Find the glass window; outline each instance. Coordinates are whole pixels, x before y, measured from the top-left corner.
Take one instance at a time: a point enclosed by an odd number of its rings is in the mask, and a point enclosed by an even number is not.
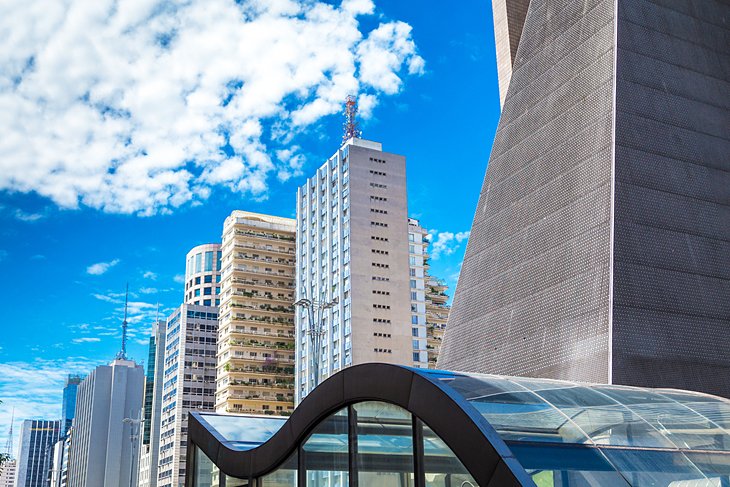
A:
[[[298,458],[296,450],[277,470],[261,478],[259,482],[259,487],[293,487],[297,486],[297,474]]]
[[[451,486],[470,487],[477,487],[477,483],[468,472],[461,462],[443,440],[439,437],[426,425],[419,422],[419,427],[422,427],[423,435],[423,447],[424,456],[423,460],[425,475],[425,487],[447,487]]]
[[[196,277],[194,283],[196,284],[194,285],[199,285],[201,283],[201,279],[200,277]]]
[[[212,295],[212,289],[211,287],[208,287],[204,288],[204,295]]]
[[[200,448],[196,447],[195,454],[195,470],[193,483],[194,487],[214,487],[213,478],[213,463],[203,452]]]
[[[222,252],[218,250],[216,260],[217,260],[216,265],[216,270],[219,271],[221,270],[221,266]]]
[[[413,432],[411,414],[402,408],[382,402],[363,402],[353,406],[357,428],[357,466],[359,487],[410,487],[414,485]]]
[[[318,425],[302,447],[303,460],[306,471],[306,487],[348,487],[349,483],[348,417],[347,410],[343,409],[330,416]]]
[[[201,262],[202,254],[199,253],[195,255],[195,268],[194,272],[197,273],[201,272],[201,266],[202,260]]]
[[[211,306],[211,300],[209,299],[205,299],[207,300],[203,300],[203,305],[206,306]]]
[[[205,252],[205,266],[204,271],[207,272],[211,272],[213,269],[213,256],[214,252],[212,251],[207,251],[209,252]]]
[[[204,282],[207,283],[212,283],[212,277],[214,277],[210,274],[204,276]]]
[[[195,289],[194,292],[194,296],[196,297],[200,296],[200,289]]]

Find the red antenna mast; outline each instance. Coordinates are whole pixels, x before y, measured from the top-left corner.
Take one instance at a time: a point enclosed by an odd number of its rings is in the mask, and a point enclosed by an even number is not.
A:
[[[345,122],[343,125],[344,131],[342,143],[343,143],[352,138],[359,138],[361,135],[356,117],[357,113],[357,102],[355,96],[352,95],[348,95],[345,101],[345,108],[344,112],[345,118]]]

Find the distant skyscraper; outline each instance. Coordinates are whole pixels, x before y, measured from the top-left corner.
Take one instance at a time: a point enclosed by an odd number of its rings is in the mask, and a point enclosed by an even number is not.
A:
[[[20,448],[17,461],[17,476],[16,483],[17,487],[49,487],[54,444],[60,439],[62,430],[62,422],[58,420],[24,420],[21,427],[20,438]]]
[[[290,414],[294,407],[293,386],[294,362],[294,286],[295,222],[291,219],[236,210],[225,220],[222,238],[223,265],[217,374],[216,410],[220,411],[261,414]]]
[[[510,13],[527,7],[524,25],[496,41],[514,45],[510,81],[481,192],[438,366],[455,370],[694,390],[730,397],[730,142],[730,3],[722,1],[597,0],[583,3],[557,0],[498,0]]]
[[[62,421],[64,422],[62,436],[65,437],[71,427],[75,412],[76,404],[77,388],[83,378],[81,375],[69,375],[66,380],[64,389],[63,390],[62,415]]]
[[[111,364],[97,367],[78,385],[76,411],[69,454],[69,485],[75,487],[136,487],[139,452],[139,442],[144,390],[144,371],[141,366],[130,360],[115,359]]]
[[[156,487],[157,481],[158,454],[159,450],[161,411],[165,350],[166,321],[160,320],[154,326],[149,341],[147,371],[145,379],[144,426],[140,450],[140,460],[139,487]]]
[[[207,306],[219,306],[220,302],[221,256],[221,244],[203,244],[195,247],[189,251],[186,258],[185,289],[184,302],[188,304]]]
[[[4,463],[0,468],[0,487],[16,487],[16,479],[17,467],[15,459],[10,459]]]
[[[188,412],[192,410],[199,411],[214,411],[216,372],[216,347],[218,331],[218,307],[183,304],[168,317],[166,324],[166,334],[164,344],[164,360],[156,360],[158,380],[162,368],[161,391],[155,388],[155,394],[162,394],[159,434],[157,482],[157,487],[182,486],[185,478],[186,460],[187,426]],[[153,428],[158,420],[154,417],[157,407],[153,411]],[[151,439],[157,437],[152,430],[150,434]]]
[[[313,351],[307,331],[309,324],[308,310],[300,307],[296,313],[297,400],[301,400],[314,386],[314,375],[310,358],[316,352],[320,373],[320,382],[343,367],[368,362],[381,362],[411,365],[413,360],[409,282],[408,227],[406,191],[406,165],[404,156],[383,152],[381,143],[351,137],[297,191],[297,299],[309,299],[323,304],[337,299],[337,304],[324,312],[325,327],[319,352]]]

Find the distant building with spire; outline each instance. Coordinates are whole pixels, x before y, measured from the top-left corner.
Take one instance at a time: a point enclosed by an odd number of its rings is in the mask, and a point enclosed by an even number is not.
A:
[[[4,453],[7,455],[7,459],[0,467],[0,487],[15,487],[16,469],[17,468],[16,461],[13,456],[13,435],[14,413],[14,407],[11,414],[11,420],[8,433],[7,441]]]
[[[100,486],[111,487],[132,487],[137,485],[140,438],[143,422],[144,368],[126,356],[127,321],[127,301],[125,297],[124,318],[122,324],[122,342],[120,351],[110,364],[98,366],[79,384],[76,402],[76,412],[69,452],[68,485],[84,487]]]

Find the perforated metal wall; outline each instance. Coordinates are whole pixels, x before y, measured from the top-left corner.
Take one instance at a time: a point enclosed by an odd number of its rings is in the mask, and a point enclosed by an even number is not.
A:
[[[618,9],[617,42],[616,157],[613,347],[613,376],[616,383],[693,389],[730,397],[730,1],[620,0]]]
[[[500,124],[497,131],[438,366],[455,370],[489,372],[607,382],[609,367],[609,277],[613,75],[614,3],[609,0],[564,1],[560,0],[533,0],[529,7]]]

